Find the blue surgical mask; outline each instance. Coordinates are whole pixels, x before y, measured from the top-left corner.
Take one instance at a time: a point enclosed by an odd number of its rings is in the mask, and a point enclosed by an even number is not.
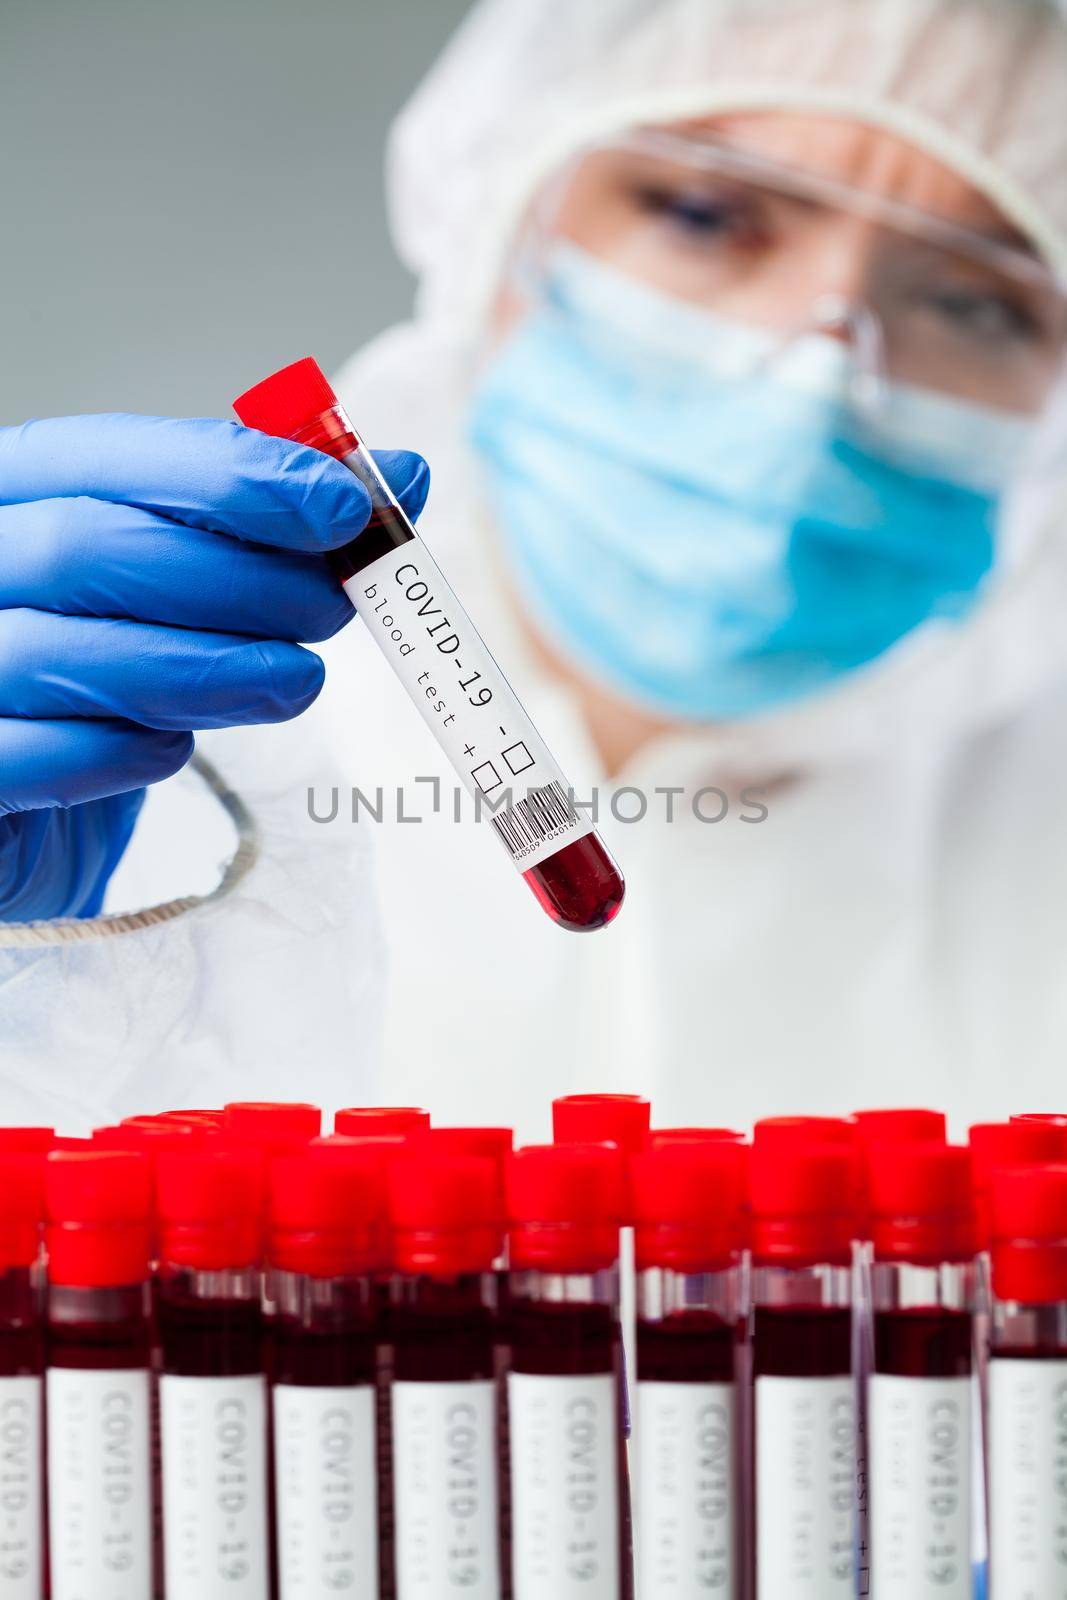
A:
[[[967,616],[992,565],[999,490],[1022,441],[1019,421],[923,391],[884,393],[874,422],[856,402],[857,377],[847,345],[810,333],[779,349],[769,334],[681,306],[629,282],[593,257],[568,246],[558,249],[544,298],[493,357],[472,400],[471,437],[486,469],[490,498],[528,606],[550,639],[592,676],[651,710],[696,720],[742,718],[813,693],[872,661],[925,622]]]

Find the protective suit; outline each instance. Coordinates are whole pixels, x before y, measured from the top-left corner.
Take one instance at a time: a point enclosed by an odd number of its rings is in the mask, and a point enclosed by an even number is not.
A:
[[[864,670],[758,717],[676,723],[608,779],[573,692],[545,664],[518,620],[523,601],[467,430],[494,293],[533,196],[578,149],[629,127],[756,109],[830,114],[877,126],[919,147],[975,185],[1059,275],[1067,264],[1067,133],[1055,111],[1067,89],[1065,28],[1053,6],[1009,0],[746,0],[742,3],[605,3],[589,6],[496,0],[477,9],[397,123],[388,168],[397,246],[421,279],[415,320],[384,335],[343,369],[338,392],[366,437],[419,450],[433,466],[433,490],[421,529],[581,795],[601,787],[601,828],[627,876],[628,901],[612,927],[585,940],[565,936],[537,916],[481,828],[451,821],[451,777],[362,634],[327,647],[328,689],[312,714],[354,786],[415,794],[414,777],[439,777],[446,799],[418,823],[348,821],[346,790],[333,830],[374,832],[389,966],[382,1087],[390,1100],[429,1102],[444,1119],[515,1120],[524,1135],[543,1134],[550,1096],[591,1085],[652,1093],[660,1121],[747,1122],[770,1111],[840,1111],[879,1100],[947,1104],[958,1122],[1055,1100],[1066,1038],[1067,872],[1060,840],[1066,806],[1067,550],[1062,535],[1067,475],[1054,443],[1009,503],[998,533],[998,578],[951,628],[928,622]],[[647,797],[642,821],[618,821],[606,797],[621,788]],[[666,788],[705,793],[699,817],[686,800],[666,822]],[[642,806],[633,793],[617,809],[632,818]]]

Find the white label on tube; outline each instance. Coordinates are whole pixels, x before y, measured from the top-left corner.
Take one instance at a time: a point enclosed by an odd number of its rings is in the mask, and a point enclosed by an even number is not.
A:
[[[52,1600],[151,1600],[152,1538],[149,1427],[149,1375],[147,1370],[91,1370],[58,1368],[48,1370],[46,1381],[48,1478]]]
[[[1000,1600],[1067,1600],[1067,1360],[995,1358],[989,1362],[990,1471],[990,1592]]]
[[[359,1596],[377,1595],[378,1581],[375,1394],[371,1384],[343,1387],[275,1386],[273,1404],[278,1551],[281,1600],[320,1600],[321,1596],[337,1592]]]
[[[44,1522],[43,1516],[42,1385],[38,1376],[0,1377],[0,1594],[7,1600],[40,1600],[42,1585]]]
[[[619,1497],[617,1380],[613,1374],[550,1376],[510,1373],[507,1379],[510,1435],[513,1592],[515,1600],[572,1600],[586,1596],[611,1600],[619,1593]]]
[[[167,1600],[202,1600],[224,1596],[239,1600],[262,1600],[268,1592],[267,1529],[266,1394],[263,1376],[190,1377],[165,1374],[160,1380],[162,1443],[165,1585]]]
[[[593,830],[590,820],[572,809],[569,785],[422,541],[416,538],[377,559],[345,583],[344,589],[480,809],[522,873]]]
[[[881,1600],[918,1600],[941,1595],[947,1600],[971,1600],[971,1378],[916,1378],[874,1373],[869,1380],[868,1416],[872,1592]]]
[[[498,1600],[501,1592],[498,1538],[499,1505],[496,1436],[496,1387],[492,1379],[449,1382],[395,1381],[392,1386],[392,1410],[397,1600],[435,1600],[452,1593],[476,1600]]]
[[[636,1450],[640,1564],[637,1589],[642,1600],[675,1600],[679,1597],[705,1595],[733,1600],[737,1592],[737,1477],[735,1392],[733,1384],[642,1381],[637,1385],[637,1412],[634,1439]]]
[[[823,1600],[854,1595],[856,1500],[856,1404],[854,1382],[850,1377],[794,1378],[761,1375],[755,1383],[755,1425],[758,1600]]]

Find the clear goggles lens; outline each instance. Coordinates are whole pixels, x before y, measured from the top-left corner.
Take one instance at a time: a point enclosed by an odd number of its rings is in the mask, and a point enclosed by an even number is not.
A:
[[[1044,409],[1061,376],[1067,341],[1067,297],[1051,272],[1008,230],[987,234],[897,201],[715,141],[650,128],[585,151],[538,198],[523,236],[516,264],[519,285],[535,295],[546,289],[555,245],[571,243],[595,256],[625,278],[673,302],[770,333],[781,347],[805,332],[822,331],[849,343],[870,395],[888,381],[953,396],[981,407],[1033,418]]]

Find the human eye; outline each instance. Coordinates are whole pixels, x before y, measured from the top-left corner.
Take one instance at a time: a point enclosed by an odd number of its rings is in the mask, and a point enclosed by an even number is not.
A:
[[[677,237],[697,246],[731,244],[747,246],[758,243],[766,228],[755,198],[743,193],[713,192],[700,188],[689,188],[648,180],[639,184],[634,190],[634,201],[644,214],[656,220]]]
[[[1007,289],[991,285],[944,284],[929,286],[924,296],[929,309],[948,327],[962,334],[989,341],[1010,340],[1022,342],[1037,342],[1042,332],[1040,320],[1024,299]]]

